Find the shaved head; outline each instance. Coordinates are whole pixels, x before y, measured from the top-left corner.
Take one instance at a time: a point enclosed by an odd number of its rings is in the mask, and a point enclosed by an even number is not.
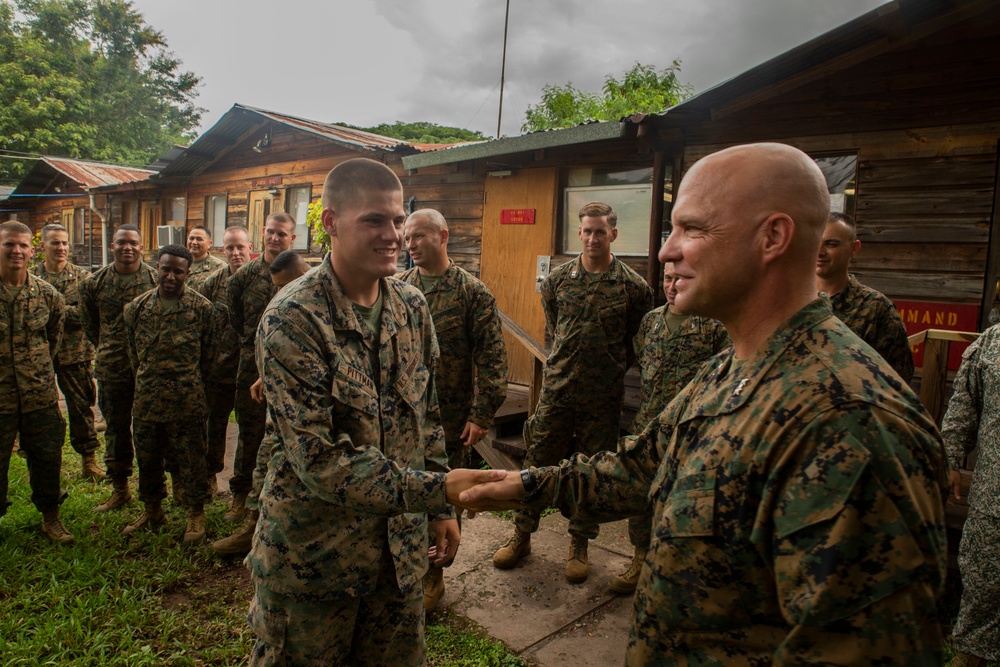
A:
[[[421,222],[432,227],[438,232],[448,230],[448,225],[446,220],[442,214],[437,210],[426,208],[428,209],[420,209],[410,214],[407,219],[407,223],[414,222]]]

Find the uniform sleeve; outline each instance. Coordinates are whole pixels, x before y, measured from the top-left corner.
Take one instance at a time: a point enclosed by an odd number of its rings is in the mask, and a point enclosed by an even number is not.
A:
[[[219,362],[221,351],[221,344],[223,339],[219,331],[220,322],[218,309],[213,305],[209,303],[201,310],[201,357],[200,366],[202,382],[204,383],[210,379]]]
[[[639,278],[632,288],[633,293],[627,316],[627,333],[628,339],[632,339],[638,331],[641,323],[646,314],[652,309],[653,303],[652,291],[643,279]]]
[[[953,385],[953,393],[942,422],[941,431],[950,467],[955,470],[960,469],[964,459],[977,445],[980,420],[982,412],[983,388],[981,353],[985,334],[972,343],[963,354],[963,359]]]
[[[128,357],[133,374],[138,373],[139,357],[136,345],[134,326],[135,326],[137,306],[134,300],[126,305],[123,311],[122,320],[125,329],[126,337],[126,345]]]
[[[448,513],[442,472],[419,471],[404,467],[385,457],[377,447],[353,441],[348,434],[336,430],[331,417],[333,406],[333,374],[331,369],[337,360],[326,358],[318,342],[326,334],[301,314],[301,308],[284,303],[278,308],[268,309],[262,319],[257,337],[256,352],[275,433],[289,464],[310,492],[326,502],[377,515],[390,516],[408,512]],[[440,438],[441,462],[445,461],[442,431]]]
[[[420,441],[423,447],[425,472],[443,475],[449,471],[445,437],[440,412],[440,406],[437,395],[435,379],[437,375],[436,370],[440,360],[440,355],[431,317],[425,304],[423,346],[424,362],[429,372],[429,378],[425,392],[425,417],[420,426]],[[455,519],[454,508],[446,504],[443,508],[428,509],[428,521]]]
[[[555,341],[555,334],[558,321],[558,311],[556,293],[556,286],[552,274],[551,274],[543,280],[540,292],[540,296],[545,318],[546,341]]]
[[[94,276],[89,276],[80,283],[78,296],[79,302],[78,307],[81,327],[86,337],[95,347],[99,347],[99,314],[96,301]]]
[[[911,381],[914,373],[914,363],[911,349],[908,342],[904,323],[893,305],[889,302],[885,306],[878,328],[876,350],[907,384]]]
[[[243,276],[245,272],[237,271],[235,275],[228,281],[226,299],[230,321],[241,341],[243,340],[244,333]]]
[[[469,420],[486,429],[492,428],[494,416],[505,400],[507,391],[507,352],[500,319],[494,296],[483,289],[477,296],[473,305],[472,326],[473,359],[476,373],[475,381],[476,387],[475,399],[470,412]]]
[[[53,290],[49,318],[47,324],[47,337],[49,345],[50,359],[55,360],[62,341],[63,334],[66,316],[66,306],[62,295]]]
[[[64,296],[66,308],[65,319],[64,325],[66,329],[73,330],[79,329],[82,324],[80,309],[80,303],[79,292],[80,286],[85,277],[69,285]]]

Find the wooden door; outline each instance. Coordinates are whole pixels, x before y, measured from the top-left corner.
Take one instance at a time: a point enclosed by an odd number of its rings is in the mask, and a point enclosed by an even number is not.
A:
[[[140,235],[146,250],[145,255],[151,256],[152,251],[158,247],[156,231],[157,227],[161,225],[161,208],[159,202],[149,201],[142,201],[141,206],[140,219],[141,217]]]
[[[557,170],[553,168],[516,170],[510,177],[500,178],[486,176],[480,276],[495,296],[499,307],[540,343],[544,343],[545,323],[539,293],[535,291],[537,256],[554,254],[554,235],[558,190]],[[509,380],[528,385],[532,375],[531,355],[519,343],[505,333],[509,359]],[[501,211],[512,209],[534,209],[534,224],[501,224]]]
[[[254,254],[262,253],[264,249],[263,242],[263,232],[266,220],[272,210],[272,195],[266,190],[249,192],[248,215],[248,229]]]

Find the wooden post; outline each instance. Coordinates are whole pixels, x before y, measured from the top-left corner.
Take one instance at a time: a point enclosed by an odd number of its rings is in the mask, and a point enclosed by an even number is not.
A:
[[[654,294],[659,294],[660,290],[656,288],[660,281],[660,265],[658,259],[658,254],[662,239],[665,178],[665,151],[659,148],[654,154],[654,159],[652,181],[652,195],[648,243],[648,254],[647,283],[653,290]]]
[[[943,414],[943,401],[947,372],[949,341],[928,337],[924,342],[923,374],[921,381],[921,401],[936,423],[940,424]]]

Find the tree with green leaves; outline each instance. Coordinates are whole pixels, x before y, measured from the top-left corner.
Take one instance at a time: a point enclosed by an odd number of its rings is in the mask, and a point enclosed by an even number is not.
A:
[[[681,63],[677,58],[671,65],[658,72],[653,66],[637,63],[619,80],[610,74],[606,76],[601,94],[582,91],[573,86],[571,82],[563,86],[544,85],[541,99],[537,105],[529,105],[521,131],[530,132],[569,127],[597,120],[616,121],[636,113],[656,113],[661,112],[681,102],[693,93],[693,87],[678,80]]]
[[[428,144],[455,143],[474,141],[482,141],[488,139],[481,132],[454,127],[442,126],[429,122],[415,122],[405,123],[401,121],[397,121],[391,124],[385,123],[370,127],[362,127],[341,123],[342,126],[373,133],[388,137],[397,138],[410,143],[424,143]]]
[[[181,62],[169,52],[163,34],[155,30],[124,0],[0,0],[0,152],[38,153],[124,164],[146,164],[176,143],[189,143],[203,111],[194,104],[200,79],[190,72],[181,71]],[[3,158],[0,162],[0,182],[15,183],[31,165]]]

